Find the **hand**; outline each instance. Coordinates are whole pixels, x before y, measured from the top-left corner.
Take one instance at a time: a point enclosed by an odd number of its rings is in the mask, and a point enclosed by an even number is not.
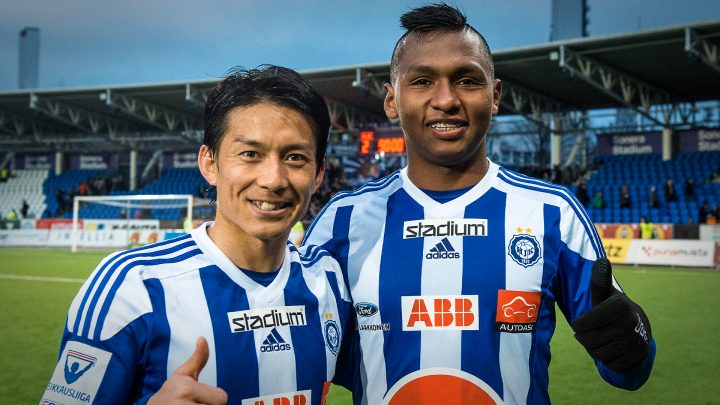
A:
[[[174,404],[198,404],[219,405],[226,404],[228,399],[225,391],[219,388],[197,382],[200,373],[206,364],[209,356],[209,350],[207,341],[202,337],[197,339],[195,350],[185,363],[178,367],[163,385],[160,390],[151,397],[148,402],[149,405]]]
[[[628,371],[636,367],[648,356],[651,337],[651,328],[648,318],[640,306],[631,300],[623,293],[613,287],[611,265],[607,258],[600,258],[593,264],[590,284],[593,307],[575,320],[572,324],[576,339],[581,343],[592,357],[601,362],[607,367],[618,372]]]

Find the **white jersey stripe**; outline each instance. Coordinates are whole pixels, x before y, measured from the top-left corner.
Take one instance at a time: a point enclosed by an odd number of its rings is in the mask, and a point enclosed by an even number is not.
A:
[[[258,368],[259,388],[259,397],[282,392],[296,391],[296,378],[297,372],[294,351],[289,350],[266,353],[261,352],[261,346],[273,329],[269,328],[264,328],[253,331],[256,350],[259,354]],[[248,291],[248,301],[250,308],[277,307],[285,307],[284,294],[279,294],[271,301],[264,301],[256,291]],[[290,326],[277,326],[274,327],[286,343],[295,347],[290,331]]]
[[[503,399],[505,403],[514,404],[526,403],[531,381],[529,368],[533,334],[527,333],[500,333],[500,340],[499,361],[503,384]],[[515,234],[538,235],[544,235],[544,204],[511,194],[507,194],[506,203],[506,213],[523,212],[523,223],[517,223],[518,216],[510,215],[505,215],[505,246],[509,246]],[[510,255],[506,255],[505,289],[513,291],[536,292],[541,292],[542,282],[544,257],[542,253],[538,262],[528,267],[524,267],[512,259]],[[542,250],[543,244],[542,237],[537,242]]]
[[[362,386],[367,387],[367,395],[363,397],[363,404],[378,404],[382,402],[383,396],[387,389],[387,378],[385,366],[385,358],[383,350],[375,350],[384,347],[384,339],[383,332],[371,329],[363,330],[362,325],[369,325],[380,324],[382,319],[382,307],[376,315],[369,317],[358,316],[358,320],[361,348],[363,353],[372,353],[372,355],[366,355],[362,356],[361,373]],[[384,238],[380,237],[367,255],[367,260],[349,262],[349,274],[357,275],[363,272],[363,279],[354,278],[356,288],[365,291],[369,292],[367,296],[371,302],[376,305],[379,303],[379,283],[380,261]],[[370,234],[384,235],[384,221],[381,228]],[[367,370],[374,370],[370,375]],[[352,251],[349,257],[353,258]],[[399,328],[401,325],[392,325]],[[355,215],[362,215],[361,212]]]
[[[167,375],[169,376],[190,357],[194,350],[197,338],[202,336],[208,341],[210,355],[208,361],[199,376],[199,382],[213,386],[217,385],[217,374],[215,341],[211,319],[199,272],[192,271],[182,277],[173,277],[160,279],[165,293],[165,303],[167,319],[169,327],[172,332],[168,350],[167,363]],[[180,290],[184,294],[176,294]],[[186,304],[192,301],[192,305]]]
[[[462,292],[463,261],[462,256],[463,236],[449,236],[445,237],[456,252],[460,254],[460,259],[435,259],[424,257],[422,263],[421,296],[460,296]],[[461,351],[455,349],[461,346],[462,336],[462,330],[426,330],[421,332],[420,368],[442,367],[461,368]],[[453,205],[454,210],[448,210],[445,205],[431,211],[425,210],[425,219],[464,218],[464,206]],[[423,254],[427,254],[433,248],[442,241],[438,238],[428,237],[423,240]]]

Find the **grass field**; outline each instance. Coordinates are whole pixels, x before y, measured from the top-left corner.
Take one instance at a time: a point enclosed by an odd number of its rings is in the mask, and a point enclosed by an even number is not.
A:
[[[706,270],[689,270],[662,268],[635,268],[618,266],[615,270],[616,277],[631,297],[643,305],[652,323],[652,330],[657,342],[658,352],[654,370],[649,382],[636,393],[615,389],[602,381],[584,350],[574,339],[564,319],[559,314],[557,330],[552,342],[553,358],[550,370],[550,393],[554,404],[720,404],[720,384],[715,383],[720,375],[717,364],[720,360],[720,313],[717,308],[720,294],[720,273]],[[0,374],[0,404],[33,404],[37,402],[55,366],[59,342],[68,306],[80,286],[78,279],[86,278],[106,252],[95,251],[72,254],[67,250],[0,248]],[[349,394],[344,389],[332,388],[328,404],[351,404]]]

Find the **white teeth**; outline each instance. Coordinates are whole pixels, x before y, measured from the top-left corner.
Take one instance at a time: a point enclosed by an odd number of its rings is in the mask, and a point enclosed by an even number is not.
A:
[[[433,127],[431,128],[441,131],[448,131],[456,129],[460,127],[461,126],[456,124],[450,123],[435,123],[429,126]]]
[[[272,203],[263,201],[254,201],[255,205],[262,210],[268,211],[275,210],[281,208],[281,204]]]

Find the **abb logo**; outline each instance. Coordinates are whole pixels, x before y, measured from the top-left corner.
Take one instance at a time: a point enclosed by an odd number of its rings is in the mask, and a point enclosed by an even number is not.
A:
[[[402,309],[403,331],[431,330],[475,330],[479,329],[478,316],[478,296],[402,296]]]
[[[306,391],[291,392],[247,399],[242,401],[242,405],[307,405],[311,404],[311,390],[304,390]]]

